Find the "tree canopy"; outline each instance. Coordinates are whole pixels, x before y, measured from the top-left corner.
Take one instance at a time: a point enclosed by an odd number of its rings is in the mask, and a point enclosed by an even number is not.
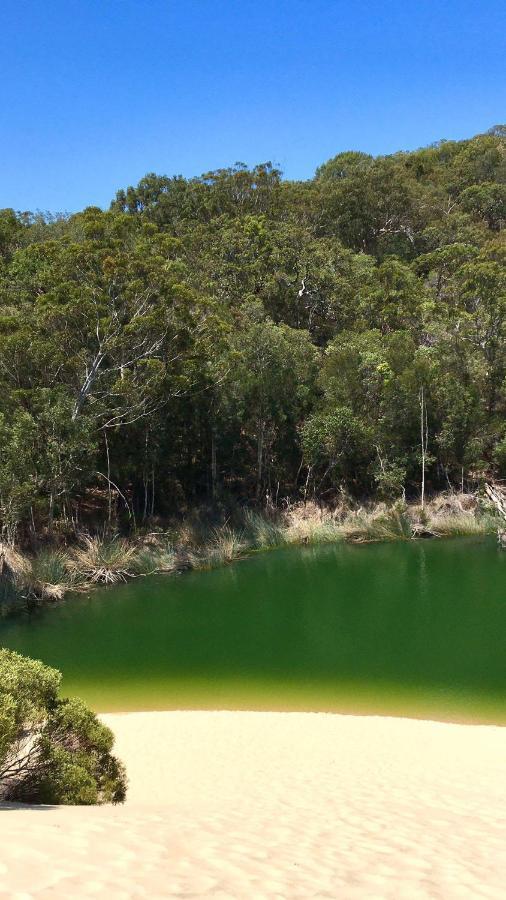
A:
[[[108,211],[92,207],[68,217],[0,210],[0,525],[8,540],[82,516],[108,492],[101,516],[111,515],[111,493],[129,519],[176,513],[194,504],[228,498],[261,502],[268,496],[327,496],[342,488],[361,495],[416,495],[420,481],[420,391],[427,419],[427,481],[434,489],[491,472],[506,476],[506,268],[506,140],[503,126],[473,138],[377,158],[357,151],[342,153],[320,166],[311,181],[287,182],[270,162],[249,169],[241,164],[189,179],[148,174],[136,185],[119,190]]]

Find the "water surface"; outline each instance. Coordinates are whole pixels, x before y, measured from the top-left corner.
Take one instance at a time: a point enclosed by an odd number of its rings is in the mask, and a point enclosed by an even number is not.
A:
[[[84,697],[96,710],[197,708],[296,709],[371,712],[460,720],[506,722],[506,553],[499,551],[493,539],[474,539],[292,549],[266,553],[212,572],[143,579],[68,600],[60,606],[0,624],[0,643],[62,669],[64,692]]]

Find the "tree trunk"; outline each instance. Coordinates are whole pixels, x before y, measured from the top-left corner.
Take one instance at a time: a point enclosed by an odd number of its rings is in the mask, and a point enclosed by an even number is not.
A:
[[[217,494],[217,467],[216,444],[216,439],[214,430],[213,428],[211,439],[211,487],[212,497],[215,501]]]
[[[261,421],[258,433],[257,444],[257,487],[256,491],[257,501],[260,497],[262,483],[263,467],[264,438],[265,432],[265,422]]]
[[[422,467],[421,490],[421,503],[422,509],[424,508],[425,498],[425,468],[428,439],[427,411],[425,402],[424,387],[421,385],[419,398],[420,400],[420,426],[421,448]]]
[[[107,469],[108,497],[108,525],[110,529],[112,517],[112,493],[110,476],[111,472],[110,461],[109,445],[108,443],[107,432],[104,431],[104,438],[106,451]]]

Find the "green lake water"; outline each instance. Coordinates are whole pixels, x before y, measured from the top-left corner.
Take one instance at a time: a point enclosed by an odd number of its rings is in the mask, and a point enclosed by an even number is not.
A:
[[[0,643],[62,669],[64,693],[80,695],[98,711],[187,708],[302,709],[391,714],[466,721],[506,723],[506,552],[498,550],[494,539],[457,539],[358,546],[339,545],[268,552],[215,571],[156,578],[140,578],[127,584],[72,598],[59,606],[0,624]]]

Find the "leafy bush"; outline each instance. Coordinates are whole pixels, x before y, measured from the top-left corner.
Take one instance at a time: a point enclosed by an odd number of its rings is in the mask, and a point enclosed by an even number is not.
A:
[[[57,670],[3,648],[0,652],[0,799],[39,803],[77,804],[82,805],[110,802],[123,802],[126,794],[126,778],[123,765],[111,753],[114,740],[112,733],[80,699],[58,699],[61,676]]]

